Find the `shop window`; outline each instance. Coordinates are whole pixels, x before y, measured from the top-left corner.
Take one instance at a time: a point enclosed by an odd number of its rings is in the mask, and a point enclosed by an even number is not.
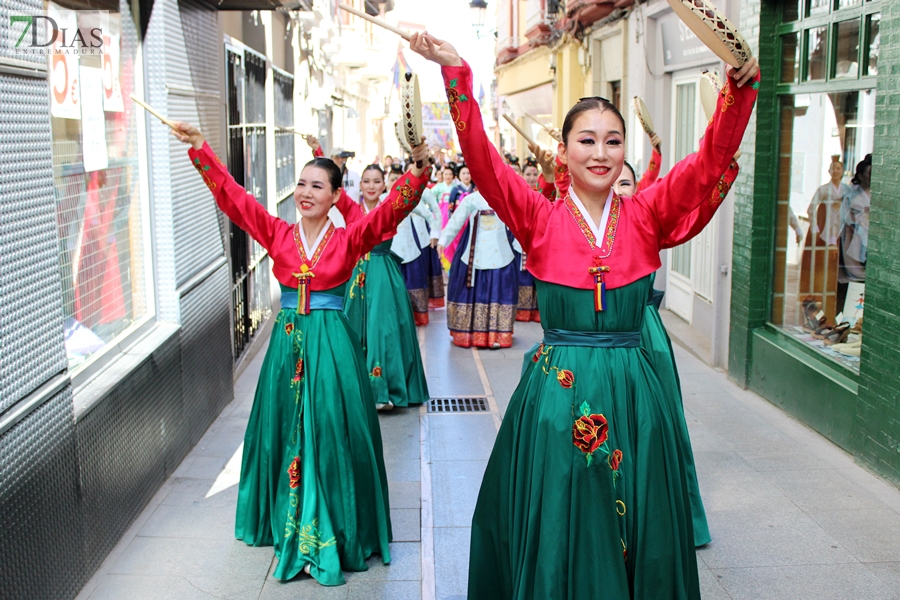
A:
[[[792,32],[781,36],[782,58],[780,83],[796,83],[799,81],[800,55],[799,32]]]
[[[836,56],[834,72],[834,78],[857,78],[859,70],[859,54],[860,20],[857,19],[836,23]]]
[[[878,75],[877,63],[879,52],[879,47],[880,39],[879,35],[880,15],[876,13],[867,17],[865,49],[866,47],[866,55],[864,59],[865,71],[865,75]]]
[[[835,0],[807,0],[806,5],[806,11],[804,16],[809,17],[828,13],[830,9],[830,4]]]
[[[127,1],[121,3],[121,13],[110,8],[108,34],[104,36],[104,55],[58,55],[49,57],[51,74],[50,111],[52,134],[53,178],[57,209],[65,332],[65,345],[70,371],[75,373],[124,339],[154,315],[154,294],[148,237],[146,204],[141,200],[141,165],[137,129],[143,118],[127,97],[135,91],[135,63],[139,39]],[[62,27],[74,32],[85,15],[50,3],[47,12]]]
[[[818,27],[807,30],[806,34],[807,46],[807,60],[806,81],[824,80],[826,72],[828,39],[828,27]]]
[[[784,331],[830,358],[858,371],[864,307],[869,217],[869,185],[874,134],[875,90],[786,95],[780,98],[780,164],[777,191],[777,223],[771,321]]]

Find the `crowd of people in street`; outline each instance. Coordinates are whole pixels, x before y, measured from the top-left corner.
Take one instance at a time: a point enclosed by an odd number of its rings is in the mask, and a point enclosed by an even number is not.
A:
[[[303,168],[293,195],[300,219],[294,224],[275,217],[238,185],[195,127],[179,122],[175,132],[224,213],[268,250],[282,295],[244,440],[234,535],[250,545],[273,545],[278,561],[273,576],[286,581],[305,573],[327,586],[344,583],[343,571],[362,571],[373,554],[390,563],[391,522],[384,454],[377,411],[413,407],[430,399],[415,327],[429,325],[429,310],[445,309],[451,341],[456,347],[510,348],[516,320],[541,322],[543,342],[525,354],[520,382],[511,399],[486,470],[473,519],[469,569],[469,598],[700,598],[695,548],[711,541],[697,482],[671,344],[658,315],[659,295],[652,287],[661,249],[687,242],[709,223],[737,172],[735,157],[755,101],[759,78],[756,60],[732,69],[700,147],[659,179],[660,139],[650,139],[655,153],[640,181],[625,159],[625,121],[616,106],[601,97],[580,99],[565,116],[556,150],[530,145],[531,157],[500,156],[486,135],[469,67],[449,43],[416,32],[410,49],[440,66],[462,153],[452,157],[419,143],[404,160],[387,156],[356,173],[346,166],[351,153],[336,147],[327,159],[317,139],[307,137],[314,156]]]

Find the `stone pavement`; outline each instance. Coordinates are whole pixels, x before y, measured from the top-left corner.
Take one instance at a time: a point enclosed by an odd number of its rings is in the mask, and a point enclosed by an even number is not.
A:
[[[400,409],[380,415],[390,490],[394,540],[390,567],[373,558],[366,573],[345,573],[348,585],[325,589],[304,575],[284,584],[269,576],[275,563],[271,548],[251,548],[232,538],[241,442],[264,350],[256,357],[235,384],[235,398],[161,489],[80,594],[78,599],[358,599],[460,599],[465,597],[470,522],[480,482],[500,420],[518,380],[523,353],[541,334],[535,324],[518,324],[512,350],[476,351],[451,347],[442,311],[432,312],[432,324],[419,330],[430,390],[433,397],[486,397],[490,412],[463,414],[429,413],[422,409]],[[704,600],[875,600],[900,598],[900,491],[857,466],[847,454],[755,394],[743,391],[676,344],[676,349],[699,478],[714,541],[697,553]]]

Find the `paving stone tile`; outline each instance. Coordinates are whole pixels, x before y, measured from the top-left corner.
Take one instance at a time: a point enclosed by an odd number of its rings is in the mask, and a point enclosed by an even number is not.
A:
[[[492,450],[497,431],[492,416],[483,414],[455,415],[449,414],[428,415],[429,422],[430,444],[432,460],[487,460]]]
[[[805,471],[771,471],[764,474],[765,478],[781,490],[783,494],[791,500],[800,508],[805,511],[858,510],[887,509],[885,505],[864,490],[854,485],[837,470],[831,469]]]
[[[700,560],[698,560],[698,572],[700,584],[701,598],[704,600],[732,600],[731,596],[725,590],[722,586],[720,580],[721,576],[716,574],[712,571]]]
[[[417,542],[394,542],[390,544],[391,561],[390,565],[384,565],[380,556],[373,556],[366,562],[370,570],[362,572],[343,572],[348,583],[355,584],[359,582],[378,581],[414,581],[419,582],[421,578],[422,558],[421,544]]]
[[[701,485],[702,498],[707,511],[744,511],[757,510],[772,513],[797,513],[801,510],[774,485],[761,474],[747,469],[735,469],[728,466],[717,468],[705,464],[698,468],[698,479]]]
[[[139,536],[156,537],[234,540],[234,512],[225,510],[211,510],[205,507],[195,506],[183,506],[161,505],[155,511],[138,533]]]
[[[778,566],[765,568],[725,569],[714,571],[720,578],[720,582],[733,600],[858,600],[896,600],[897,596],[889,587],[862,564]]]
[[[397,508],[406,508],[417,509],[421,508],[421,484],[418,482],[409,482],[389,481],[389,492],[390,506],[392,509]]]
[[[712,570],[728,568],[814,564],[828,564],[857,562],[852,554],[803,512],[775,513],[757,510],[739,511],[711,511],[707,506],[707,516],[712,536],[712,543],[698,551],[698,556]]]
[[[235,510],[238,486],[236,484],[225,488],[208,497],[206,496],[213,490],[216,480],[210,479],[174,479],[171,490],[161,503],[166,505],[179,506],[195,506],[209,508],[224,508],[231,512]]]
[[[421,481],[421,466],[419,458],[411,459],[395,458],[386,453],[385,460],[385,466],[388,479],[389,485],[394,482],[417,482]]]
[[[348,600],[420,600],[421,596],[421,583],[409,581],[374,581],[349,584],[349,591]]]
[[[421,511],[418,509],[391,509],[391,522],[394,542],[419,542],[421,539],[421,522],[420,517]]]
[[[140,575],[166,575],[195,577],[203,577],[218,573],[234,579],[264,580],[274,557],[272,547],[251,547],[237,540],[166,538],[137,536],[108,571],[113,574]]]
[[[323,586],[308,576],[302,574],[292,581],[283,582],[270,578],[266,580],[259,595],[258,600],[347,600],[349,593],[349,586],[345,584],[340,586]]]
[[[391,414],[403,409],[395,409],[389,413],[380,413],[379,418],[381,429],[383,450],[385,458],[419,459],[421,452],[420,431],[418,415],[408,409],[404,411],[415,416],[414,420],[404,416],[395,416]]]
[[[869,509],[865,510],[819,511],[809,511],[810,517],[847,549],[861,562],[889,562],[900,561],[900,515],[891,509]]]
[[[432,493],[434,501],[434,527],[471,527],[472,517],[486,466],[488,461],[434,461],[431,466],[432,474]]]
[[[882,563],[864,563],[867,569],[876,575],[894,594],[896,598],[900,598],[900,562],[886,562]]]
[[[436,597],[440,599],[456,596],[466,597],[467,592],[471,528],[464,528],[436,528],[434,532]]]
[[[255,600],[259,597],[263,584],[262,580],[252,581],[234,579],[222,574],[211,574],[205,577],[126,575],[111,574],[105,576],[90,596],[91,600],[207,600],[215,599],[236,600]]]

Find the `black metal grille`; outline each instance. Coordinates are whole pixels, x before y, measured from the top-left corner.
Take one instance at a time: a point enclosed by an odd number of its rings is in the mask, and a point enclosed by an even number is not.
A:
[[[249,52],[235,52],[229,49],[226,53],[226,83],[228,99],[228,167],[237,182],[256,198],[263,206],[267,206],[265,77],[266,59]],[[234,359],[238,360],[261,324],[271,313],[271,304],[268,293],[268,264],[265,249],[234,223],[230,223],[230,243],[231,263]]]
[[[428,412],[433,413],[441,412],[448,413],[490,412],[487,402],[486,397],[463,397],[461,398],[431,398],[428,407]]]

